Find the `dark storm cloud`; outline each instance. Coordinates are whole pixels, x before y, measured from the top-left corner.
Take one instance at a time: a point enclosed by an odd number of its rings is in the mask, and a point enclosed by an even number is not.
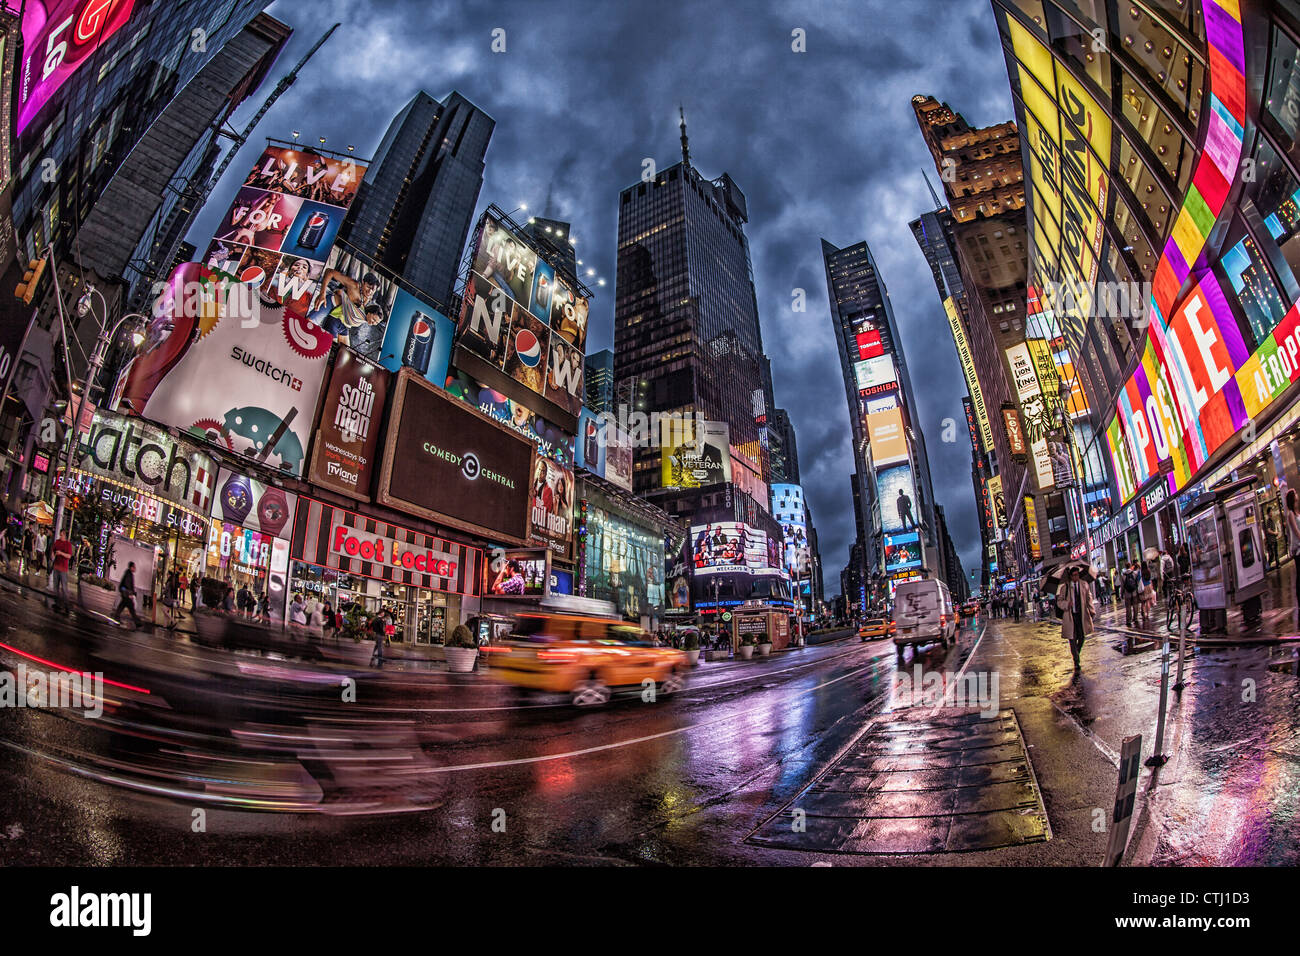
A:
[[[777,402],[788,410],[797,429],[803,480],[819,534],[828,593],[835,593],[853,536],[849,476],[852,469],[848,412],[830,325],[819,239],[841,246],[867,239],[895,305],[930,457],[936,498],[943,506],[967,571],[978,568],[978,528],[961,396],[965,390],[934,282],[906,224],[932,206],[919,170],[934,171],[909,105],[913,93],[933,93],[980,126],[1012,118],[1007,77],[988,0],[878,0],[807,4],[731,2],[575,3],[516,0],[431,4],[426,0],[279,0],[269,11],[296,29],[273,78],[283,74],[336,19],[343,25],[267,115],[202,213],[190,237],[201,249],[267,136],[302,138],[369,157],[392,116],[421,88],[438,98],[455,88],[497,120],[480,201],[572,221],[578,257],[596,273],[590,351],[611,346],[618,190],[638,180],[646,157],[662,168],[679,160],[677,105],[686,109],[692,161],[710,179],[728,171],[748,197],[750,239],[764,343],[772,359]],[[505,29],[506,53],[490,50],[496,28]],[[794,29],[805,30],[807,53],[792,51]],[[795,289],[805,290],[807,311],[791,311]],[[956,441],[944,442],[945,419],[955,423]],[[245,104],[238,117],[247,122],[257,104]]]

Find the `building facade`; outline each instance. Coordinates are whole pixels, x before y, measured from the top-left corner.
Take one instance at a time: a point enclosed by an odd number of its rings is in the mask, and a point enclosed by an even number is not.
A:
[[[486,152],[496,123],[457,91],[440,101],[422,91],[410,100],[388,126],[339,234],[350,246],[384,266],[448,308],[453,300],[462,256],[483,181]]]

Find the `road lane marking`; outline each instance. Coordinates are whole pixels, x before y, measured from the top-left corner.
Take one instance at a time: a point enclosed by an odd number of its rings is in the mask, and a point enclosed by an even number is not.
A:
[[[630,746],[684,733],[723,722],[735,722],[735,717],[731,714],[663,732],[563,753],[496,761],[438,767],[422,768],[416,774],[444,773],[522,765],[571,758]],[[875,661],[795,695],[795,699],[802,697],[867,670],[876,665]]]

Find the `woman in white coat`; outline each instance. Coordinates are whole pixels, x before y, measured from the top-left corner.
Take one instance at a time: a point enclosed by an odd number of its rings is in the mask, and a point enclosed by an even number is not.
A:
[[[1068,578],[1061,585],[1057,593],[1057,607],[1062,613],[1062,634],[1069,644],[1076,671],[1080,666],[1080,654],[1085,638],[1092,633],[1095,603],[1090,582],[1082,580],[1081,567],[1075,566],[1070,568]]]

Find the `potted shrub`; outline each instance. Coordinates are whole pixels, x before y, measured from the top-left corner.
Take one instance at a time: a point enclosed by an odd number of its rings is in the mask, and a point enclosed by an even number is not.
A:
[[[445,647],[445,654],[450,672],[467,673],[473,670],[478,654],[478,646],[473,634],[467,626],[461,624],[454,629]]]
[[[754,650],[754,639],[752,635],[746,634],[741,639],[739,651],[740,650],[740,658],[747,660],[752,658]]]
[[[772,648],[772,644],[769,636],[765,631],[756,636],[756,643],[760,656],[768,656]]]
[[[684,640],[683,645],[688,661],[691,666],[697,666],[700,656],[699,637],[697,633],[692,631],[686,634]]]

